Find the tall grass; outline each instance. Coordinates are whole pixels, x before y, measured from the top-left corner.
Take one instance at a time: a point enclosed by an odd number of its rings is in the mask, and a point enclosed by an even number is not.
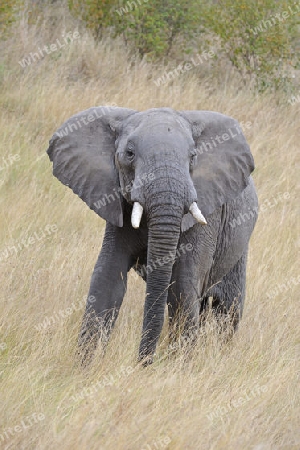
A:
[[[68,31],[75,31],[77,25],[63,15],[63,20],[49,27],[50,17],[38,27],[28,26],[25,17],[10,39],[1,45],[0,144],[1,219],[0,240],[1,289],[0,356],[1,413],[0,424],[0,447],[7,449],[163,449],[300,449],[299,360],[300,355],[299,270],[299,165],[299,104],[291,106],[283,96],[256,96],[246,88],[238,88],[236,79],[231,72],[211,73],[206,66],[177,78],[172,85],[157,87],[154,82],[164,71],[163,67],[151,65],[134,58],[119,41],[105,40],[97,45],[90,36],[79,29],[80,38],[23,69],[18,62],[42,45],[49,45]],[[209,327],[189,358],[181,349],[175,354],[168,352],[165,328],[155,363],[144,370],[135,362],[140,338],[145,287],[142,281],[131,275],[125,299],[105,357],[97,355],[91,367],[83,372],[74,362],[77,336],[93,267],[100,249],[105,225],[85,204],[53,177],[51,165],[45,153],[50,138],[58,126],[71,115],[88,107],[111,103],[141,110],[153,107],[167,106],[177,109],[203,109],[219,111],[252,125],[245,131],[257,164],[254,176],[261,205],[266,205],[261,212],[251,243],[248,268],[247,299],[241,328],[231,342],[225,345],[218,339],[213,327]],[[8,155],[18,155],[12,162]]]

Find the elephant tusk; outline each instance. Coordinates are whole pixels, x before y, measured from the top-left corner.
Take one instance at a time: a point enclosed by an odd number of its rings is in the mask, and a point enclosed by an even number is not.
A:
[[[193,202],[190,207],[189,210],[195,219],[201,224],[206,225],[207,223],[206,219],[205,218],[202,214],[196,203],[197,202]]]
[[[139,202],[134,202],[134,203],[132,211],[131,221],[133,228],[139,228],[143,212],[143,208]]]

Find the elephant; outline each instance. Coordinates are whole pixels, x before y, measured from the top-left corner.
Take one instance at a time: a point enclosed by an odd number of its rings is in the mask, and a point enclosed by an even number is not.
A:
[[[120,107],[106,107],[98,106],[79,112],[67,120],[52,136],[47,152],[53,164],[53,174],[65,185],[69,187],[95,212],[107,222],[101,250],[93,271],[86,305],[78,340],[78,351],[84,362],[92,358],[100,339],[104,350],[126,293],[128,272],[132,268],[147,281],[141,340],[137,359],[144,365],[152,364],[163,325],[167,305],[169,330],[180,330],[181,336],[195,337],[200,325],[199,316],[209,303],[220,317],[230,317],[234,332],[237,328],[242,315],[245,296],[247,256],[249,241],[257,219],[258,203],[256,191],[251,174],[254,169],[254,160],[239,122],[233,118],[217,112],[196,110],[176,111],[170,108],[154,108],[143,111]]]

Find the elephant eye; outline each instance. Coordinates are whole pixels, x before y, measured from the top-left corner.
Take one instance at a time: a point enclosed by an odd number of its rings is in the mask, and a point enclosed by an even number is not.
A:
[[[126,150],[126,154],[127,158],[131,161],[133,161],[133,160],[135,156],[134,147],[132,143],[128,143],[127,149]]]
[[[126,154],[130,159],[134,157],[134,152],[133,151],[128,149],[126,152]]]

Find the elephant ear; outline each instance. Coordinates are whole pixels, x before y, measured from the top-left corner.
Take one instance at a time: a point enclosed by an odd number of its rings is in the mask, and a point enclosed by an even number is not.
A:
[[[47,152],[53,164],[53,173],[61,182],[69,187],[93,210],[104,219],[119,227],[123,227],[123,211],[118,174],[114,164],[116,134],[115,129],[119,127],[125,119],[137,111],[116,107],[94,107],[76,114],[67,120],[54,134],[50,141]]]
[[[180,114],[188,120],[196,146],[197,155],[195,165],[192,173],[192,177],[198,198],[197,202],[200,209],[205,217],[210,215],[215,209],[235,198],[242,192],[249,182],[249,177],[254,168],[254,161],[248,145],[240,127],[238,122],[232,118],[219,113],[208,111],[182,111]],[[187,229],[192,226],[186,216],[183,227]],[[193,224],[196,221],[191,217]]]

